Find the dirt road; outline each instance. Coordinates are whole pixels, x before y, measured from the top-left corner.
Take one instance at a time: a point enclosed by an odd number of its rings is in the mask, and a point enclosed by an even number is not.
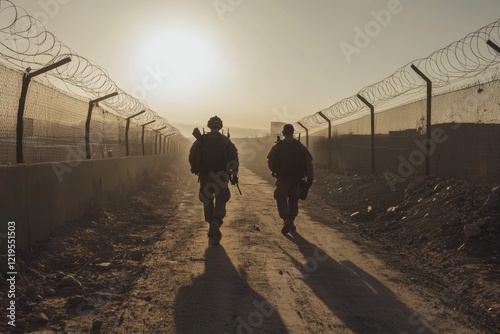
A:
[[[120,305],[114,306],[116,317],[105,319],[101,332],[126,333],[383,333],[480,333],[480,331],[460,325],[454,314],[443,306],[443,297],[430,294],[418,287],[405,284],[398,273],[387,268],[358,241],[353,241],[330,226],[339,219],[333,209],[315,213],[313,220],[308,214],[308,210],[318,210],[312,201],[301,202],[303,207],[296,222],[297,232],[285,237],[280,232],[281,225],[272,195],[274,190],[267,182],[243,168],[240,175],[243,197],[232,187],[232,198],[228,205],[228,214],[221,229],[223,236],[220,246],[209,246],[206,234],[208,227],[202,218],[201,205],[197,197],[197,184],[194,176],[185,186],[175,215],[168,220],[164,235],[144,261],[144,272],[127,293]]]

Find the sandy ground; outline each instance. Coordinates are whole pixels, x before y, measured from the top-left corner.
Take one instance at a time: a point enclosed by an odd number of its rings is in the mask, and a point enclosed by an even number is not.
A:
[[[446,305],[446,296],[441,296],[411,281],[401,273],[390,268],[359,239],[353,239],[338,229],[344,222],[336,209],[317,205],[313,196],[301,204],[301,210],[296,221],[297,231],[285,236],[280,233],[281,225],[273,197],[273,186],[244,167],[240,170],[242,197],[233,186],[227,216],[221,229],[223,237],[219,246],[210,245],[206,234],[209,226],[202,219],[202,206],[197,197],[198,185],[194,177],[184,171],[174,178],[170,176],[138,195],[127,205],[129,209],[119,213],[109,212],[94,224],[82,223],[73,231],[56,236],[36,254],[26,255],[22,322],[27,332],[46,330],[56,333],[377,333],[483,333]],[[63,275],[72,275],[82,286],[61,287]],[[96,232],[98,224],[105,222],[110,231]],[[58,261],[66,253],[74,258]]]

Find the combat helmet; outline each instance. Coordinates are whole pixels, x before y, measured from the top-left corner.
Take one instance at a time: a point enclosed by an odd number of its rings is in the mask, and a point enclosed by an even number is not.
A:
[[[216,115],[216,116],[210,118],[207,123],[208,128],[213,129],[213,128],[221,130],[223,126],[223,123],[221,119]]]

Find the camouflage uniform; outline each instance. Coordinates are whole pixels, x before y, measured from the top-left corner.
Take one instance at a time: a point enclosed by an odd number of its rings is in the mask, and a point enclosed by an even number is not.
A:
[[[284,220],[286,225],[287,221],[292,224],[295,218],[298,214],[298,203],[301,191],[301,180],[304,176],[312,180],[314,175],[313,174],[312,156],[305,146],[292,137],[285,137],[284,141],[293,141],[298,144],[302,153],[304,161],[297,161],[296,164],[303,164],[305,168],[301,175],[289,176],[280,175],[279,171],[275,176],[277,177],[276,188],[274,194],[280,218]],[[274,145],[267,156],[269,169],[274,172],[272,162],[276,155],[277,145]],[[295,166],[288,166],[289,168],[293,168]]]
[[[210,224],[215,218],[221,223],[226,214],[226,204],[229,200],[231,196],[228,185],[230,180],[230,175],[237,175],[239,163],[237,149],[230,139],[216,131],[203,135],[205,138],[216,135],[220,137],[227,149],[227,159],[226,170],[204,170],[202,165],[199,174],[199,180],[200,184],[199,199],[204,205],[204,220]],[[198,139],[193,144],[190,150],[189,159],[191,166],[196,164],[196,153],[201,143]]]

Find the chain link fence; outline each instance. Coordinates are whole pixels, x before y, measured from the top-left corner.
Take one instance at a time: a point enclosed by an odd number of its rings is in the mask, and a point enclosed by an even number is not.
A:
[[[429,174],[441,177],[490,182],[500,182],[500,80],[494,80],[432,97],[432,120],[431,133],[435,133],[429,143],[426,138],[426,100],[421,100],[377,113],[374,118],[376,132],[374,139],[375,171],[386,173],[392,177],[405,178],[414,174],[425,174],[425,157],[430,159]],[[360,118],[331,126],[332,138],[328,142],[328,128],[317,131],[310,136],[310,147],[318,167],[330,167],[340,173],[369,173],[371,154],[371,119],[369,114]]]
[[[0,0],[0,102],[0,164],[30,163],[90,159],[136,155],[167,154],[180,145],[186,139],[162,117],[148,107],[146,103],[131,96],[119,88],[108,75],[106,70],[90,60],[77,54],[44,28],[42,23],[9,0]]]
[[[32,81],[28,90],[23,120],[23,147],[24,163],[48,162],[86,159],[85,126],[90,102],[79,96],[46,85],[38,81]],[[16,164],[16,138],[17,117],[23,72],[0,65],[0,83],[1,87],[0,96],[0,165]],[[89,139],[91,155],[91,159],[126,156],[126,119],[101,106],[97,106],[93,110],[90,125],[90,135]],[[131,119],[129,131],[129,155],[147,155],[168,153],[164,149],[164,142],[170,139],[146,127],[144,137],[144,153],[142,149],[142,124]],[[162,146],[160,152],[160,141]],[[155,154],[155,144],[157,149]]]
[[[388,179],[400,180],[416,173],[443,177],[496,182],[500,180],[500,19],[433,53],[426,58],[417,59],[400,68],[383,80],[363,88],[355,95],[346,98],[312,115],[303,118],[294,124],[295,129],[308,137],[308,141],[318,166],[327,166],[341,172],[383,172]]]

